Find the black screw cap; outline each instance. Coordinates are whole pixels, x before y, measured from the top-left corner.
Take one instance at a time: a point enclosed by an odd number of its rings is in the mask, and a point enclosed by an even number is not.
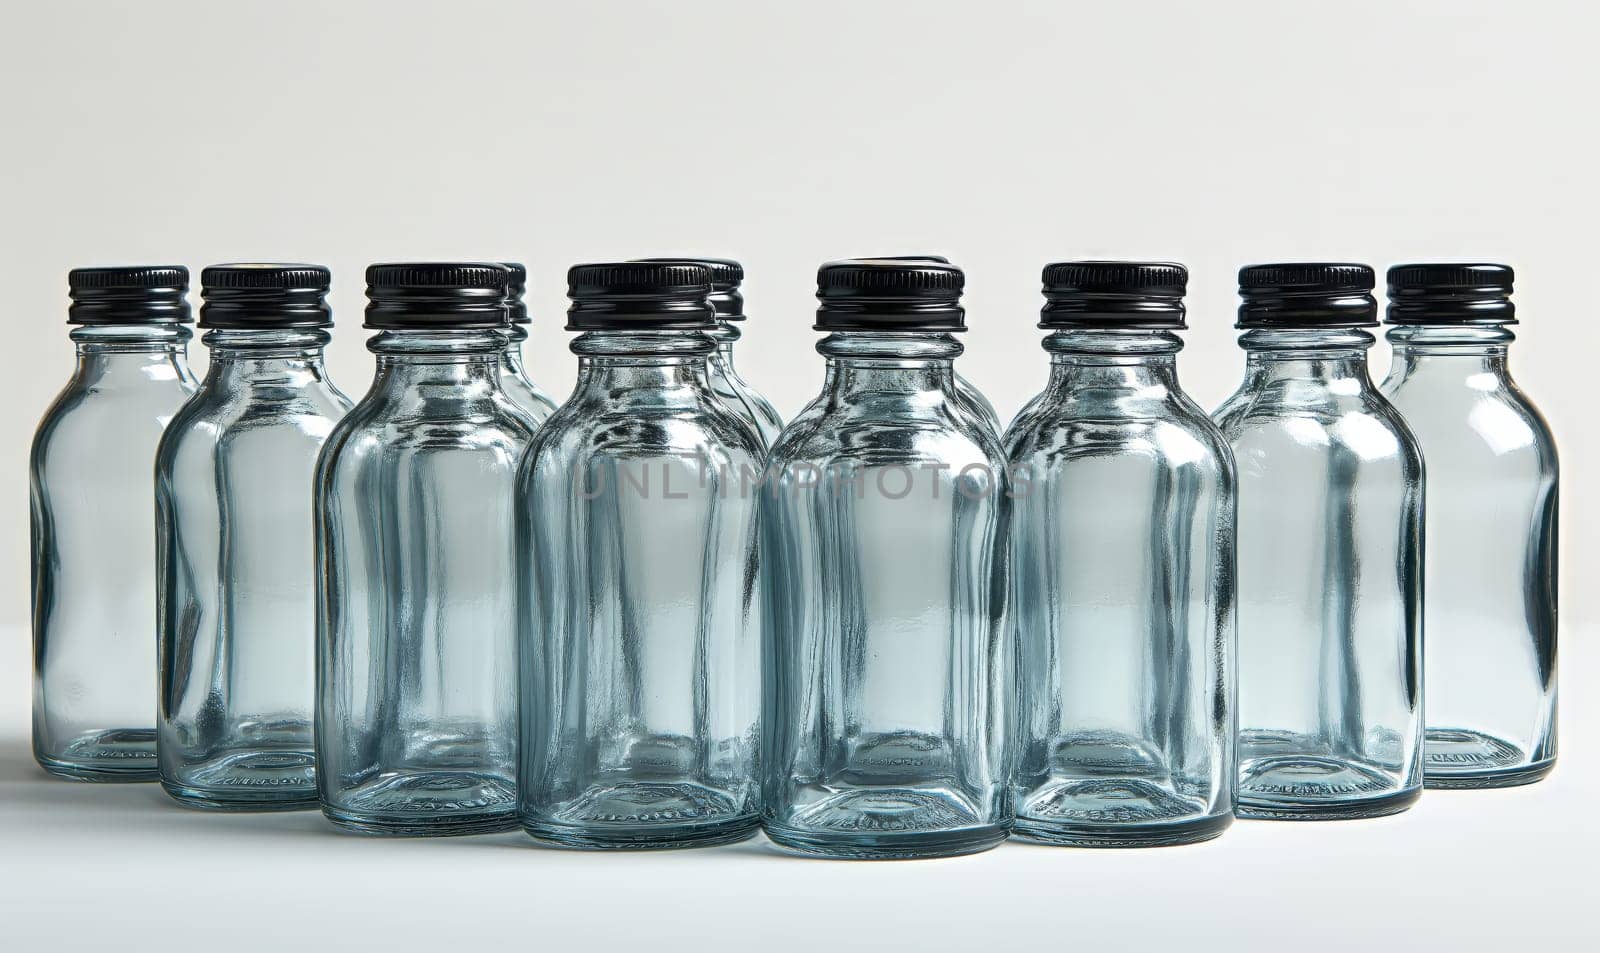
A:
[[[1510,299],[1514,283],[1514,271],[1509,265],[1489,263],[1422,263],[1391,266],[1387,273],[1388,298],[1387,322],[1394,325],[1440,324],[1445,325],[1497,325],[1517,323],[1514,304]]]
[[[568,271],[569,320],[566,329],[574,331],[613,330],[708,330],[716,328],[715,312],[709,300],[712,290],[711,271],[703,264],[677,259],[578,264]]]
[[[1106,261],[1075,261],[1047,264],[1042,273],[1043,293],[1046,299],[1039,327],[1048,329],[1090,327],[1108,327],[1181,330],[1186,327],[1184,298],[1188,273],[1183,265],[1174,263]]]
[[[186,297],[189,285],[189,272],[185,266],[123,266],[79,268],[69,271],[69,324],[86,325],[147,324],[181,324],[191,322],[190,310]]]
[[[960,332],[966,330],[960,299],[964,288],[964,272],[954,265],[925,258],[881,258],[829,262],[819,267],[817,296],[820,302],[815,329],[821,331],[871,330],[921,332]]]
[[[381,330],[402,330],[499,328],[508,326],[510,311],[506,300],[512,272],[502,264],[491,262],[375,263],[366,269],[367,297],[365,328]]]
[[[199,327],[210,329],[279,329],[329,327],[334,322],[326,298],[331,282],[331,273],[325,266],[306,264],[230,263],[208,266],[201,272],[201,292],[203,300],[199,313]]]
[[[1241,268],[1238,278],[1241,301],[1236,327],[1243,329],[1262,328],[1328,327],[1360,328],[1377,325],[1375,299],[1372,294],[1376,275],[1369,265],[1348,263],[1278,263],[1251,265]]]

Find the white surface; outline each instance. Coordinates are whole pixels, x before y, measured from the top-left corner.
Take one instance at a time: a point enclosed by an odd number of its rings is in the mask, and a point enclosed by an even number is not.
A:
[[[981,855],[931,862],[820,862],[781,854],[763,840],[697,851],[603,854],[542,849],[520,832],[455,839],[387,840],[338,833],[315,812],[254,815],[206,814],[172,804],[156,785],[93,785],[56,780],[34,766],[24,736],[0,737],[0,926],[28,952],[64,935],[84,948],[143,950],[419,949],[461,951],[479,944],[556,953],[604,949],[802,951],[860,949],[1257,950],[1593,950],[1600,937],[1594,916],[1600,890],[1593,866],[1600,851],[1600,746],[1595,742],[1600,706],[1584,688],[1596,682],[1596,630],[1566,632],[1561,753],[1556,771],[1540,785],[1496,791],[1429,792],[1406,814],[1372,821],[1308,823],[1241,821],[1210,845],[1144,850],[1079,850],[1011,844]],[[2,711],[7,725],[26,724],[25,707],[11,697]]]
[[[381,3],[0,3],[0,277],[6,293],[6,405],[0,436],[0,608],[0,749],[0,949],[31,951],[53,936],[100,949],[470,949],[472,945],[566,953],[626,942],[632,949],[1138,949],[1558,949],[1595,936],[1599,719],[1586,691],[1600,682],[1592,628],[1600,512],[1591,409],[1600,336],[1594,301],[1597,137],[1592,111],[1600,6],[1578,2],[1111,3],[925,2]],[[967,269],[970,332],[960,366],[1008,416],[1043,382],[1037,275],[1044,262],[1073,257],[1176,258],[1193,270],[1183,380],[1200,403],[1214,407],[1236,384],[1242,364],[1232,330],[1235,268],[1259,260],[1505,259],[1518,269],[1516,374],[1552,420],[1564,461],[1562,765],[1546,784],[1511,791],[1434,793],[1401,818],[1333,825],[1242,823],[1212,846],[1119,854],[1018,846],[955,861],[858,865],[782,859],[761,844],[674,855],[581,855],[539,850],[519,834],[441,842],[381,842],[334,835],[316,815],[208,816],[169,806],[155,787],[95,787],[47,781],[28,757],[26,450],[35,421],[70,372],[64,273],[77,264],[280,259],[322,262],[334,267],[332,376],[354,396],[371,378],[360,325],[363,266],[387,258],[519,258],[530,265],[531,369],[555,395],[571,385],[562,274],[573,261],[667,254],[735,255],[747,264],[750,314],[740,367],[790,415],[814,394],[822,376],[811,327],[815,266],[830,257],[942,252]]]

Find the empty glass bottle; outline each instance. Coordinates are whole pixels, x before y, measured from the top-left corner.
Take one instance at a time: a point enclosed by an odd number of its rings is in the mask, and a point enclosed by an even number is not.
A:
[[[1421,264],[1394,266],[1388,272],[1390,338],[1395,356],[1383,388],[1415,433],[1427,464],[1425,707],[1426,731],[1424,773],[1425,786],[1448,788],[1500,787],[1537,781],[1551,771],[1556,757],[1556,676],[1558,462],[1554,440],[1542,416],[1510,376],[1506,354],[1513,339],[1512,268],[1490,264]]]
[[[715,349],[710,273],[704,265],[676,261],[577,265],[569,272],[570,330],[582,332],[571,347],[590,364],[570,399],[542,426],[519,475],[517,517],[520,599],[522,746],[520,762],[521,821],[530,834],[549,843],[587,848],[659,848],[701,846],[749,838],[758,828],[756,768],[759,707],[759,634],[755,619],[754,495],[742,482],[759,477],[763,456],[761,440],[710,388],[707,364]]]
[[[777,439],[760,496],[764,591],[769,607],[765,638],[764,826],[773,842],[798,852],[835,857],[924,857],[968,853],[996,846],[1013,824],[1002,729],[1009,697],[1009,658],[1000,635],[1005,581],[998,565],[1007,503],[1004,464],[996,435],[956,394],[952,362],[962,351],[952,334],[966,329],[960,299],[964,275],[951,265],[928,261],[859,260],[826,264],[819,270],[818,330],[829,333],[817,347],[829,363],[826,391]]]
[[[520,405],[536,423],[543,422],[554,410],[557,403],[528,377],[522,353],[522,346],[529,336],[525,326],[531,322],[525,300],[527,273],[524,264],[513,262],[501,262],[509,270],[508,301],[510,321],[505,332],[506,343],[501,356],[500,383],[503,392]]]
[[[377,357],[373,387],[328,437],[316,473],[318,640],[316,738],[318,790],[325,814],[339,826],[369,833],[431,835],[471,833],[514,828],[516,732],[513,487],[517,463],[537,425],[500,387],[500,362],[506,325],[508,269],[493,263],[374,264],[367,271],[367,327],[379,331],[367,344]]]
[[[717,342],[717,349],[707,361],[708,379],[713,390],[739,417],[749,423],[761,440],[763,451],[768,448],[784,425],[772,404],[738,373],[733,364],[733,346],[743,336],[737,326],[746,320],[740,288],[744,275],[743,267],[736,260],[712,258],[682,259],[645,259],[659,262],[686,261],[705,266],[711,274],[712,290],[710,301],[716,312],[716,327],[707,333]]]
[[[1187,272],[1180,264],[1066,261],[1045,267],[1042,321],[1053,369],[1031,416],[1013,425],[1004,438],[1013,484],[1009,529],[1010,621],[1018,651],[1018,731],[1014,789],[1018,837],[1039,842],[1080,846],[1148,846],[1190,843],[1216,837],[1233,817],[1234,471],[1227,443],[1206,414],[1180,389],[1176,374]]]
[[[74,269],[69,276],[71,337],[77,348],[77,369],[38,424],[30,459],[32,548],[33,746],[36,759],[49,772],[72,779],[96,781],[156,780],[156,688],[155,587],[151,466],[164,428],[196,387],[186,363],[188,271],[179,265]]]
[[[203,270],[200,324],[212,353],[209,371],[198,392],[171,421],[156,455],[158,627],[160,655],[158,749],[162,787],[181,802],[198,807],[253,810],[311,807],[317,803],[312,732],[315,658],[312,477],[318,452],[350,402],[327,380],[322,358],[332,320],[325,298],[330,278],[327,268],[311,265],[231,264]]]
[[[1366,360],[1376,313],[1372,270],[1364,265],[1311,263],[1249,266],[1240,271],[1240,342],[1248,356],[1243,383],[1214,416],[1233,449],[1238,475],[1237,546],[1239,816],[1277,819],[1330,819],[1378,816],[1405,810],[1421,790],[1421,638],[1423,465],[1415,440],[1394,407],[1371,385]]]

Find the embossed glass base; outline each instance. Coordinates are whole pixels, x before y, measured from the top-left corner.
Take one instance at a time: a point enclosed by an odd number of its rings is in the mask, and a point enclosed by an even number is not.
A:
[[[1516,745],[1490,735],[1465,729],[1429,729],[1426,733],[1424,768],[1424,785],[1429,788],[1452,789],[1471,789],[1509,787],[1533,783],[1546,777],[1554,768],[1555,758],[1532,763],[1527,762],[1525,753]]]
[[[1239,817],[1280,820],[1334,820],[1368,818],[1397,813],[1410,807],[1421,794],[1421,788],[1398,789],[1392,775],[1365,765],[1330,758],[1290,755],[1255,759],[1242,764],[1237,811]]]
[[[869,859],[886,859],[950,856],[986,850],[1005,840],[1011,825],[984,824],[967,800],[951,791],[937,788],[866,788],[841,791],[809,805],[794,815],[791,824],[766,823],[767,835],[778,845],[804,854]]]
[[[338,793],[338,805],[323,802],[323,812],[333,824],[353,832],[400,836],[448,836],[512,830],[516,827],[514,790],[509,782],[502,777],[462,772],[429,772],[383,775],[361,785]]]
[[[1183,822],[1160,824],[1102,825],[1098,826],[1039,822],[1031,819],[1019,818],[1013,832],[1016,839],[1044,845],[1092,848],[1128,848],[1178,846],[1209,841],[1221,835],[1233,822],[1232,814]]]
[[[35,758],[43,769],[54,775],[71,780],[94,782],[145,782],[158,780],[155,729],[117,729],[87,733],[68,743],[58,755],[47,754],[35,746]]]
[[[733,842],[753,836],[760,825],[756,814],[725,793],[699,784],[669,781],[628,781],[592,787],[577,797],[558,805],[549,813],[523,817],[523,827],[536,839],[557,846],[599,849],[668,849],[707,846]]]
[[[768,837],[777,846],[793,853],[820,858],[888,860],[903,859],[922,859],[965,855],[989,850],[1004,842],[1009,835],[1009,826],[991,825],[954,831],[871,834],[820,833],[778,826],[768,823],[765,828]]]
[[[211,810],[262,811],[307,809],[317,806],[314,759],[312,752],[270,749],[230,751],[204,763],[181,765],[178,777],[163,776],[161,781],[164,791],[186,806]]]

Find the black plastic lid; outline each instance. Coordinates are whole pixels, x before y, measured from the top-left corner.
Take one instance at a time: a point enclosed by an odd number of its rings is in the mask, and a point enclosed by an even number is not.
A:
[[[86,325],[151,324],[189,324],[191,317],[186,295],[189,285],[189,272],[185,266],[121,266],[72,269],[69,273],[69,324]]]
[[[817,296],[820,302],[815,329],[821,331],[848,331],[853,330],[958,332],[966,330],[960,298],[964,288],[964,272],[951,264],[926,258],[837,260],[820,266],[817,278]]]
[[[1238,273],[1240,304],[1237,328],[1341,327],[1354,328],[1376,326],[1377,303],[1371,292],[1375,284],[1375,274],[1371,266],[1349,263],[1277,263],[1244,266]]]
[[[901,255],[899,256],[872,256],[849,260],[856,261],[924,261],[948,264],[951,260],[947,257],[940,255]]]
[[[1515,307],[1511,299],[1515,273],[1509,265],[1489,263],[1421,263],[1392,266],[1387,273],[1388,297],[1387,322],[1396,325],[1491,325],[1516,324]]]
[[[511,272],[507,287],[507,301],[510,322],[521,324],[531,323],[524,298],[527,284],[527,271],[524,264],[516,262],[500,262]]]
[[[719,258],[646,258],[639,261],[656,263],[681,262],[703,265],[710,272],[712,289],[709,299],[719,320],[742,321],[746,319],[744,312],[744,302],[740,289],[744,274],[743,266],[735,260]]]
[[[711,271],[704,265],[690,260],[661,260],[579,264],[568,269],[569,331],[617,330],[709,330],[716,327],[715,312],[708,299],[712,291]]]
[[[1188,274],[1186,267],[1178,263],[1103,261],[1051,262],[1042,272],[1043,292],[1047,302],[1041,310],[1040,328],[1106,327],[1179,330],[1186,327],[1184,298]]]
[[[491,262],[423,262],[419,263],[383,263],[370,265],[366,270],[367,298],[365,327],[380,330],[402,330],[500,328],[510,324],[507,297],[511,271],[502,264]]]
[[[202,304],[199,311],[199,327],[225,329],[278,329],[332,326],[332,314],[326,300],[332,275],[326,267],[308,264],[230,263],[208,266],[201,271]]]

